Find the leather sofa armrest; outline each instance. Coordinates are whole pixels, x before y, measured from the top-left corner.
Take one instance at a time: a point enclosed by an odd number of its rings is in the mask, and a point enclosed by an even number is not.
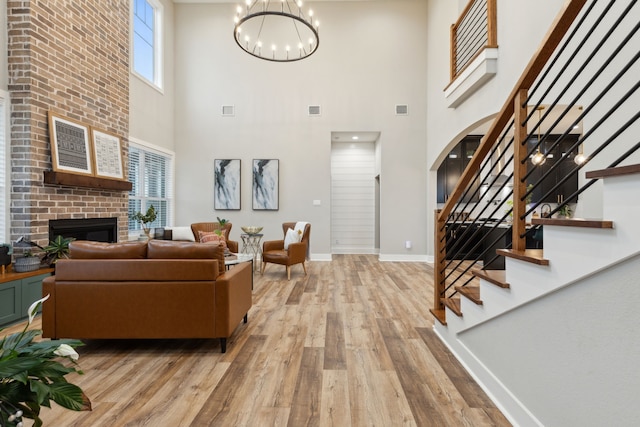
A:
[[[288,250],[290,262],[296,263],[300,262],[304,262],[306,258],[307,245],[304,241],[299,243],[293,243],[289,244]]]
[[[228,240],[226,241],[227,247],[231,253],[238,253],[238,248],[239,246],[237,241]]]
[[[270,241],[267,241],[263,242],[263,253],[272,250],[283,250],[284,248],[284,240],[274,240]]]
[[[252,281],[253,277],[252,263],[241,263],[234,266],[216,279],[215,286],[215,327],[217,336],[224,337],[229,337],[248,312],[252,305]]]

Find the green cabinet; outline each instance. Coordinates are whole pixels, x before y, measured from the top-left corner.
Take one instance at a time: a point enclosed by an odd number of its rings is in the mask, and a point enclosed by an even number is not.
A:
[[[5,281],[0,282],[0,326],[15,322],[28,316],[27,310],[32,303],[42,297],[42,280],[50,275],[50,271],[46,273],[37,271],[32,274],[14,274],[10,273],[4,276]],[[14,276],[15,280],[11,280]]]

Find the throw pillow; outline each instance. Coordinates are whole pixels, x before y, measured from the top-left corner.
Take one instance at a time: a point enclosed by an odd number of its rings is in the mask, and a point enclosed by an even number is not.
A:
[[[207,232],[199,231],[199,237],[200,243],[219,244],[226,250],[227,246],[225,236],[223,231],[222,235],[219,235],[215,232]]]
[[[190,227],[186,226],[182,227],[171,227],[172,233],[172,240],[195,241],[195,238],[192,231]]]
[[[296,231],[292,229],[288,229],[284,240],[284,250],[288,250],[289,245],[293,243],[297,243],[301,242],[302,236],[302,232],[300,231]]]

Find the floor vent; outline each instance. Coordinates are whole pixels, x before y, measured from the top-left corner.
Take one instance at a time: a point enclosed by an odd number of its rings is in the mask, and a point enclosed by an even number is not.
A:
[[[222,116],[226,116],[230,117],[235,116],[235,107],[232,105],[223,105],[222,108]]]
[[[320,116],[321,114],[321,107],[318,105],[310,105],[312,106],[308,106],[308,115],[311,116]]]
[[[395,111],[396,115],[408,115],[408,105],[396,105],[395,107]]]

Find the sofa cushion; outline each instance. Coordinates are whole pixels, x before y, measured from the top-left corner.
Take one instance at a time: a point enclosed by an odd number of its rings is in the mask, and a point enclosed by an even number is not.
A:
[[[170,227],[171,233],[171,240],[184,241],[195,241],[193,233],[190,227],[186,226],[181,226],[179,227]]]
[[[147,257],[147,241],[130,241],[118,243],[111,243],[77,240],[69,243],[69,254],[71,259],[143,259]]]
[[[219,274],[225,273],[224,256],[224,248],[218,245],[204,244],[193,242],[183,242],[177,241],[155,240],[151,239],[148,243],[147,256],[150,259],[218,259]]]
[[[219,235],[215,232],[208,232],[198,231],[199,236],[199,240],[201,243],[212,244],[212,243],[216,245],[221,244],[225,250],[227,248],[226,239],[226,230],[222,230],[222,235]]]

